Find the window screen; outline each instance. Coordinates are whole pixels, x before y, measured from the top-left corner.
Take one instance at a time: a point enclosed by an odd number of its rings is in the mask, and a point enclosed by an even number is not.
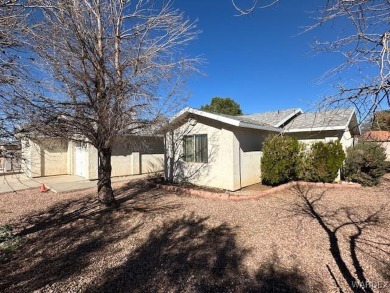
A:
[[[201,135],[197,135],[185,136],[184,139],[184,146],[183,144],[184,152],[184,160],[187,162],[198,162],[207,163],[208,161],[208,146],[207,137],[206,133]]]

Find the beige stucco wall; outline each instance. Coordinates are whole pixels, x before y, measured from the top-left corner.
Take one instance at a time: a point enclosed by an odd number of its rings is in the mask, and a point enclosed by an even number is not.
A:
[[[216,121],[201,117],[193,117],[197,121],[196,125],[191,126],[188,121],[178,127],[171,133],[167,132],[166,141],[167,150],[165,159],[166,167],[166,172],[165,176],[169,178],[170,169],[173,169],[174,177],[175,181],[185,181],[202,186],[214,187],[233,191],[249,185],[257,183],[261,180],[260,163],[262,143],[270,132],[235,127]],[[207,134],[208,140],[208,147],[209,163],[204,163],[186,162],[181,159],[183,152],[183,135]]]
[[[22,152],[23,156],[22,169],[28,176],[34,177],[69,174],[76,175],[75,152],[75,148],[82,146],[84,150],[82,157],[84,164],[84,177],[89,180],[94,180],[98,178],[98,158],[97,149],[88,143],[75,142],[58,139],[47,138],[33,141],[25,139],[22,143]],[[120,176],[133,175],[163,170],[163,151],[164,149],[162,137],[124,137],[115,141],[112,153],[112,176]]]
[[[239,154],[238,161],[239,163],[236,168],[236,172],[235,187],[237,189],[254,184],[261,182],[261,163],[262,151],[263,144],[266,138],[273,133],[266,131],[254,129],[242,128],[235,128],[233,129],[239,152],[236,153]]]
[[[28,177],[33,177],[60,175],[67,174],[68,166],[67,162],[68,144],[65,140],[48,138],[33,141],[33,140],[24,139],[22,143],[22,155],[23,153],[22,168]]]
[[[287,134],[296,137],[299,141],[304,143],[307,145],[313,144],[313,143],[322,141],[323,142],[339,140],[343,146],[344,151],[349,147],[353,145],[354,140],[348,128],[342,131],[338,130],[328,131],[315,131],[311,132],[291,133]]]
[[[112,164],[112,176],[123,176],[140,174],[163,170],[162,161],[164,149],[162,137],[146,137],[128,136],[116,140],[113,147],[111,160]]]
[[[32,177],[31,168],[31,154],[30,141],[27,139],[25,138],[21,140],[22,151],[21,149],[22,154],[21,167],[22,171],[29,177]]]
[[[196,120],[196,124],[191,124],[187,121],[176,127],[172,133],[168,132],[166,136],[166,152],[165,159],[166,169],[165,176],[169,179],[172,172],[174,175],[174,180],[179,182],[182,181],[189,182],[197,185],[220,188],[230,190],[236,190],[249,185],[261,182],[261,168],[262,146],[266,138],[271,132],[245,128],[241,128],[230,126],[220,122],[201,117],[193,116],[189,117]],[[183,150],[183,135],[208,134],[208,141],[209,163],[204,163],[185,162],[182,160]],[[296,137],[299,141],[309,145],[315,142],[340,140],[345,150],[353,144],[353,138],[348,128],[342,131],[305,132],[288,134]]]
[[[67,174],[67,161],[68,143],[66,140],[54,139],[46,139],[40,143],[41,151],[41,176],[45,176],[60,175]]]
[[[310,145],[314,143],[322,141],[323,142],[335,140],[340,140],[343,136],[344,132],[342,131],[314,131],[312,132],[308,132],[290,133],[286,133],[286,135],[292,136],[296,137],[299,141],[304,143],[308,145]]]
[[[132,170],[132,156],[133,150],[131,145],[129,141],[123,140],[117,140],[114,145],[112,151],[111,163],[112,165],[112,176],[119,176],[132,175],[133,171]]]
[[[203,186],[213,187],[232,190],[234,187],[234,174],[233,170],[235,162],[233,161],[234,143],[233,135],[232,131],[226,129],[223,123],[205,118],[197,117],[197,122],[194,126],[187,122],[175,128],[173,132],[166,133],[166,150],[165,159],[166,168],[165,176],[169,179],[172,175],[175,182],[187,182]],[[183,137],[186,135],[193,135],[195,134],[207,134],[208,146],[208,163],[186,162],[182,159],[183,153]]]
[[[316,142],[321,142],[319,141],[325,142],[339,140],[343,146],[343,150],[346,151],[348,147],[353,146],[354,142],[354,139],[348,127],[345,130],[341,131],[340,130],[315,132],[308,132],[296,133],[288,134],[296,137],[300,142],[302,142],[308,146]],[[335,180],[336,182],[341,180],[340,169],[338,175]]]
[[[147,173],[155,171],[162,171],[163,151],[164,149],[162,137],[145,137],[127,136],[116,140],[113,147],[111,160],[112,170],[112,177],[121,176],[137,175],[143,173]],[[97,149],[91,145],[88,145],[86,155],[86,164],[87,168],[86,173],[86,179],[93,180],[98,178],[98,158]],[[159,160],[160,164],[156,164]]]
[[[243,152],[241,149],[241,187],[243,187],[258,183],[261,181],[261,162],[262,152],[258,151],[248,152]]]
[[[157,172],[162,171],[164,167],[164,155],[162,154],[141,154],[141,173],[143,174]]]
[[[386,158],[387,161],[390,161],[390,142],[384,142],[383,141],[382,146],[385,148],[387,157]]]
[[[350,132],[348,128],[343,132],[341,139],[340,137],[340,142],[342,143],[344,151],[346,151],[349,147],[353,146],[354,142],[354,139]]]

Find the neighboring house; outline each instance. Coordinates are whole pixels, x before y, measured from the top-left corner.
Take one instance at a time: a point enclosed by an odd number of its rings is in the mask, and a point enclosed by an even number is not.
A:
[[[353,144],[354,136],[360,134],[357,118],[353,109],[346,109],[316,113],[303,113],[301,109],[293,109],[249,115],[235,116],[216,114],[190,108],[185,108],[172,118],[170,122],[170,128],[165,137],[165,175],[168,180],[179,182],[187,182],[199,185],[224,189],[234,191],[246,186],[260,182],[261,178],[261,169],[262,145],[268,135],[278,133],[286,133],[297,137],[299,141],[310,143],[322,141],[340,140],[345,148]]]
[[[96,148],[87,143],[43,137],[35,138],[22,138],[22,151],[23,161],[22,168],[28,177],[36,177],[58,175],[77,175],[90,180],[98,179],[98,156]],[[163,156],[164,149],[162,136],[154,135],[121,135],[115,142],[112,151],[112,176],[121,176],[141,174],[163,170]]]
[[[386,152],[386,160],[389,161],[390,161],[390,131],[369,131],[363,134],[363,140],[368,141],[374,141],[379,143],[385,148]]]

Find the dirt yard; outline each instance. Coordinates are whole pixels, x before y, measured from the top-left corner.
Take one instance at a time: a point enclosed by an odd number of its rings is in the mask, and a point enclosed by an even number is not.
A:
[[[201,199],[154,189],[141,184],[115,183],[117,197],[121,204],[120,208],[106,210],[96,203],[92,190],[65,194],[43,193],[28,191],[0,195],[0,225],[11,224],[21,243],[8,259],[0,264],[0,291],[9,292],[171,292],[342,292],[358,292],[357,284],[370,285],[372,290],[359,292],[390,292],[390,178],[389,173],[379,187],[351,189],[292,189],[254,201],[237,202]]]

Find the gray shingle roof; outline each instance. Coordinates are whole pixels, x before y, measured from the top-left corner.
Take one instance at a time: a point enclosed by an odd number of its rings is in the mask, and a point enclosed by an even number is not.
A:
[[[269,127],[274,127],[273,125],[268,123],[253,119],[247,116],[251,116],[249,115],[235,116],[231,115],[216,113],[216,115],[236,120],[242,122],[255,125]]]
[[[338,109],[326,111],[318,112],[310,112],[304,113],[298,116],[289,123],[285,128],[287,131],[298,130],[302,129],[302,131],[310,129],[321,129],[339,128],[346,127],[349,122],[354,111],[351,107],[350,109]]]
[[[240,118],[249,119],[253,121],[256,121],[260,123],[264,123],[275,127],[279,127],[285,123],[285,122],[296,114],[301,112],[303,111],[299,108],[294,108],[296,109],[289,109],[270,112],[261,113],[253,114],[248,115],[238,116]]]
[[[212,119],[226,123],[232,125],[239,127],[259,129],[270,131],[281,132],[282,130],[281,128],[275,127],[269,124],[249,118],[245,116],[235,116],[217,113],[207,112],[208,111],[199,110],[186,107],[169,120],[171,125],[177,122],[183,121],[189,115],[197,115]]]
[[[345,127],[350,126],[351,134],[360,134],[359,124],[352,108],[348,109],[341,109],[312,113],[302,113],[302,110],[298,108],[256,114],[236,116],[212,113],[191,108],[185,108],[173,117],[171,118],[170,123],[171,124],[182,121],[185,118],[192,114],[202,116],[240,127],[259,129],[278,132],[282,132],[284,126],[284,131],[290,132],[320,131],[325,130],[341,130]]]

